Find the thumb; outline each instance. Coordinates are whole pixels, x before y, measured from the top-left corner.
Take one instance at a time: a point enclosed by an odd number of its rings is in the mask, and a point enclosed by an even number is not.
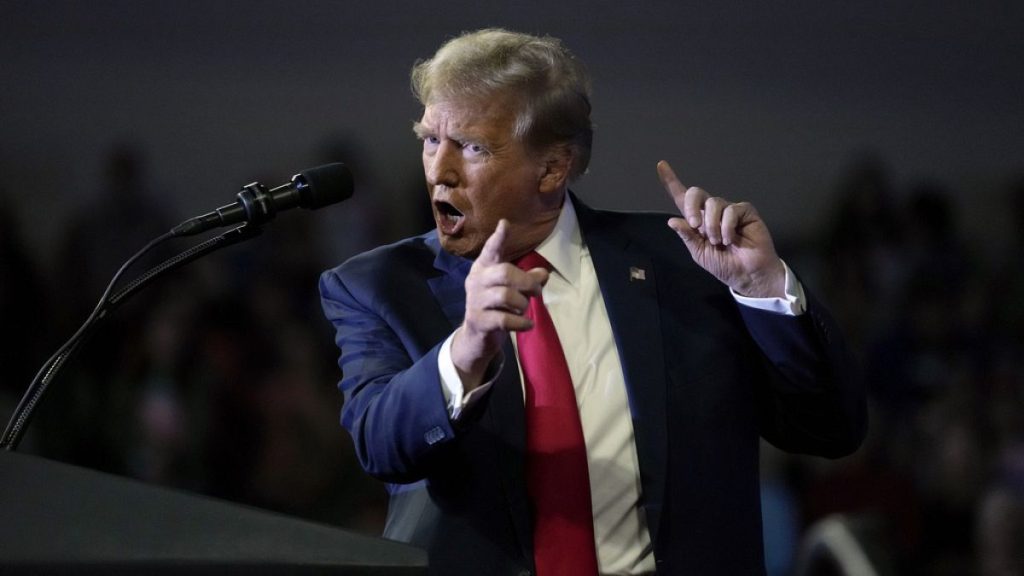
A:
[[[703,246],[706,240],[699,231],[691,226],[684,218],[678,217],[671,217],[667,223],[668,227],[675,231],[690,252],[694,257]]]
[[[504,244],[508,234],[508,223],[506,219],[500,219],[495,230],[487,239],[477,259],[480,262],[484,264],[496,264],[504,261],[504,257],[503,252],[504,248]]]

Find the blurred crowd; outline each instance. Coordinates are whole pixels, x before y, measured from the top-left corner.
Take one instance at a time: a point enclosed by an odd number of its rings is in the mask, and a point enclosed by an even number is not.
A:
[[[868,440],[856,455],[832,463],[766,453],[765,481],[793,504],[771,514],[780,527],[794,521],[798,534],[832,514],[843,514],[879,574],[938,575],[1024,575],[1024,265],[1019,255],[1024,247],[1024,180],[1007,184],[1002,204],[989,207],[991,214],[1010,213],[1012,237],[979,247],[966,240],[991,222],[963,222],[954,193],[973,202],[970,191],[948,189],[938,182],[922,182],[897,190],[887,165],[878,158],[864,157],[852,164],[834,192],[833,210],[819,238],[781,253],[797,253],[815,277],[812,283],[837,316],[855,352],[860,356],[868,388],[871,418]],[[777,551],[777,574],[786,574],[792,562],[791,547]]]
[[[1024,329],[1024,181],[1007,184],[1004,204],[991,209],[1012,213],[1014,237],[981,252],[966,239],[981,222],[962,222],[950,189],[927,181],[898,190],[885,163],[873,157],[854,161],[831,191],[832,213],[823,218],[816,237],[787,238],[779,251],[833,310],[862,362],[870,393],[871,429],[866,445],[854,456],[832,462],[787,455],[766,446],[763,452],[765,534],[771,574],[794,574],[801,539],[814,524],[839,513],[849,520],[881,574],[980,575],[1024,574]],[[314,218],[280,218],[259,238],[195,262],[144,291],[110,317],[57,379],[38,413],[21,449],[63,461],[266,508],[370,534],[380,533],[386,506],[385,490],[358,469],[349,438],[337,422],[341,399],[334,385],[339,378],[332,330],[321,314],[316,280],[321,271],[369,247],[430,228],[429,215],[421,213],[400,229],[389,223],[363,177],[356,195],[330,230]],[[32,261],[9,203],[0,202],[0,403],[5,421],[35,371],[89,313],[113,272],[135,250],[176,222],[155,199],[140,151],[120,146],[110,153],[100,194],[69,221],[53,270],[42,270]],[[410,204],[427,209],[420,187],[409,191]],[[370,174],[369,168],[349,162],[357,174]]]
[[[319,308],[318,273],[340,260],[400,235],[376,203],[371,173],[344,139],[323,144],[321,164],[341,157],[360,178],[359,191],[341,210],[281,214],[255,238],[204,257],[158,280],[110,314],[53,382],[19,449],[58,460],[372,533],[379,533],[387,501],[381,486],[358,470],[346,432],[338,424],[341,398],[334,384],[340,378],[332,330]],[[0,223],[0,288],[4,342],[0,349],[0,404],[5,422],[39,366],[88,316],[116,269],[138,249],[182,220],[161,204],[142,151],[133,145],[116,145],[106,160],[103,183],[92,200],[71,214],[50,271],[35,267],[19,235],[16,214],[3,213]],[[169,257],[205,240],[206,236],[169,241],[131,268],[119,286]]]

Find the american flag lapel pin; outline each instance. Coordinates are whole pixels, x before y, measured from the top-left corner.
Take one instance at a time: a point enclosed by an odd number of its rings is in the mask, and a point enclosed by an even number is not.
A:
[[[629,270],[629,277],[631,282],[636,281],[642,281],[646,280],[646,276],[644,268],[635,267],[631,266]]]

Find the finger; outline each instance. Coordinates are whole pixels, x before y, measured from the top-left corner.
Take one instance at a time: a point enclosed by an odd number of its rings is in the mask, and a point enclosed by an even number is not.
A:
[[[482,269],[477,285],[483,287],[501,286],[508,287],[529,295],[540,294],[541,290],[548,280],[549,274],[545,268],[534,268],[527,271],[522,270],[510,263],[499,263]]]
[[[721,198],[715,197],[711,197],[706,200],[703,206],[704,218],[703,217],[704,230],[709,242],[716,246],[722,243],[722,219],[723,213],[729,203]]]
[[[679,179],[667,161],[658,162],[657,170],[663,186],[669,191],[677,208],[692,228],[699,228],[703,222],[701,209],[708,195],[703,189],[696,187],[686,187]]]
[[[526,271],[529,281],[529,289],[523,292],[529,295],[536,297],[541,297],[543,288],[550,277],[550,272],[545,268],[534,268]]]
[[[690,225],[695,229],[707,225],[707,219],[705,213],[705,205],[710,195],[701,188],[697,187],[688,188],[684,197],[682,212],[683,216]]]
[[[496,286],[485,291],[479,297],[477,303],[481,309],[503,311],[520,315],[524,313],[528,306],[530,297],[517,290],[502,286]]]
[[[523,331],[531,329],[534,324],[532,320],[525,316],[504,311],[494,310],[486,310],[481,312],[478,322],[481,327],[488,331],[494,330],[511,331]]]
[[[751,204],[745,202],[730,205],[723,211],[721,227],[722,233],[722,240],[725,245],[732,245],[740,239],[742,233],[741,229],[746,222],[750,221],[751,217],[756,217],[756,212]]]
[[[683,213],[683,199],[687,188],[678,178],[667,161],[662,160],[657,163],[657,172],[660,180],[663,186],[670,194],[679,211]]]
[[[678,210],[694,229],[701,226],[701,216],[698,209],[695,211],[691,205],[694,201],[693,198],[688,199],[689,189],[679,179],[667,161],[662,160],[657,165],[658,174],[664,188],[669,192]]]
[[[692,257],[696,257],[698,252],[706,241],[699,231],[691,226],[682,218],[675,217],[669,219],[667,224],[680,238],[684,242]]]
[[[504,219],[500,219],[495,230],[488,238],[480,252],[477,261],[483,264],[496,264],[504,261],[503,253],[504,243],[507,237],[508,222]]]

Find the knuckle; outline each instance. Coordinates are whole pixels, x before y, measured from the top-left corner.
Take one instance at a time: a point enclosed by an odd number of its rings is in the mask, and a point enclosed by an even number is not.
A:
[[[503,304],[505,299],[504,295],[506,288],[499,286],[493,286],[487,290],[486,303],[485,308],[500,308]]]
[[[512,273],[508,264],[503,264],[494,268],[493,275],[493,280],[496,285],[506,286],[510,284]]]
[[[503,314],[498,317],[497,322],[498,327],[503,330],[508,331],[514,328],[513,321],[514,317],[508,314]]]
[[[481,272],[481,283],[485,286],[489,286],[500,285],[503,273],[500,265],[489,265]]]
[[[512,306],[515,302],[518,292],[510,287],[502,287],[500,294],[501,302],[507,306]]]
[[[508,302],[511,308],[518,311],[525,311],[528,307],[529,303],[528,298],[518,291],[513,291],[509,296]]]

